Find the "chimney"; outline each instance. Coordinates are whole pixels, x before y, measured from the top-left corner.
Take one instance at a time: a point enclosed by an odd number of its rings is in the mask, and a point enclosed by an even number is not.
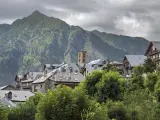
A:
[[[11,91],[6,93],[5,94],[5,98],[9,100],[13,99],[12,98],[12,92]]]
[[[44,77],[48,76],[47,75],[47,69],[45,69],[44,72]]]

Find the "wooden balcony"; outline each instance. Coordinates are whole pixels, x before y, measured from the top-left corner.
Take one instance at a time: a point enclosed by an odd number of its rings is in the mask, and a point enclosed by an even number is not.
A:
[[[152,59],[155,61],[160,61],[160,58],[158,57]]]
[[[160,51],[159,50],[155,50],[148,53],[150,54],[147,55],[152,56],[160,53]]]

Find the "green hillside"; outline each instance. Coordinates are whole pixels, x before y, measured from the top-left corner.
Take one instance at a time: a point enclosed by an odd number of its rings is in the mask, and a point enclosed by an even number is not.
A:
[[[15,76],[17,72],[26,72],[31,70],[34,71],[38,70],[42,64],[47,63],[60,63],[64,61],[69,62],[77,62],[77,52],[83,49],[88,52],[88,60],[91,60],[101,58],[105,59],[109,58],[112,60],[122,60],[125,54],[144,54],[145,51],[148,44],[147,40],[143,38],[123,36],[98,32],[99,31],[93,31],[89,32],[77,26],[71,26],[59,19],[47,16],[36,11],[29,16],[22,19],[18,19],[11,25],[0,25],[0,77],[1,83],[7,83],[13,81]]]

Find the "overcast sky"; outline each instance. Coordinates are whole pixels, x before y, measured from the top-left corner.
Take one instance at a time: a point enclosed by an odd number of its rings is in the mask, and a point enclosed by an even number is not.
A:
[[[15,20],[27,16],[33,12],[33,11],[37,10],[47,15],[59,18],[71,25],[76,25],[80,26],[85,29],[89,30],[93,30],[95,29],[106,32],[126,35],[133,36],[137,36],[144,37],[151,41],[159,40],[160,36],[160,0],[0,0],[0,24],[7,23],[11,24]]]

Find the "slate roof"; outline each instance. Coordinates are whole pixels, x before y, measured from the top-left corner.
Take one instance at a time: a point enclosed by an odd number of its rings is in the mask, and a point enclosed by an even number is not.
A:
[[[88,63],[88,64],[92,65],[96,64],[97,65],[103,65],[104,64],[104,60],[102,59],[96,59],[98,60],[94,60]]]
[[[59,82],[67,82],[65,83],[69,82],[68,83],[70,82],[75,83],[79,83],[84,80],[85,80],[85,77],[81,74],[79,69],[77,65],[74,63],[67,63],[69,64],[65,64],[59,68],[58,69],[54,76],[54,81]]]
[[[140,65],[143,65],[145,61],[146,58],[147,60],[147,57],[143,55],[127,55],[125,56],[132,67]]]
[[[44,82],[49,78],[52,76],[53,72],[57,71],[56,70],[56,69],[46,74],[46,76],[43,75],[43,76],[33,82],[33,84],[43,83]]]
[[[49,79],[49,78],[53,80],[53,79],[51,78],[53,74],[54,76],[54,81],[59,82],[76,82],[78,83],[85,79],[85,78],[79,71],[79,70],[78,66],[74,63],[67,63],[69,64],[65,64],[60,67],[57,69],[53,70],[47,74],[47,75],[40,78],[34,81],[33,84],[43,83],[44,82],[48,79]],[[72,69],[71,73],[70,70],[70,69]]]
[[[103,68],[98,66],[98,65],[102,65],[102,67],[105,63],[105,61],[101,59],[97,59],[99,60],[94,60],[86,64],[86,70],[90,73],[95,70],[101,70]],[[94,66],[93,67],[93,65],[94,65]]]
[[[44,73],[42,72],[29,72],[28,77],[28,79],[26,80],[22,80],[21,83],[27,83],[32,82],[38,79],[44,75]]]
[[[5,106],[10,107],[16,107],[16,104],[12,102],[12,101],[5,98],[0,98],[0,103]]]
[[[0,90],[0,98],[4,98],[6,93],[11,92],[12,92],[12,97],[11,101],[16,101],[23,102],[27,100],[28,99],[30,99],[28,98],[35,95],[33,93],[29,91],[25,91],[13,90]]]
[[[4,85],[6,86],[1,86],[0,89],[1,90],[7,87],[9,85]]]

